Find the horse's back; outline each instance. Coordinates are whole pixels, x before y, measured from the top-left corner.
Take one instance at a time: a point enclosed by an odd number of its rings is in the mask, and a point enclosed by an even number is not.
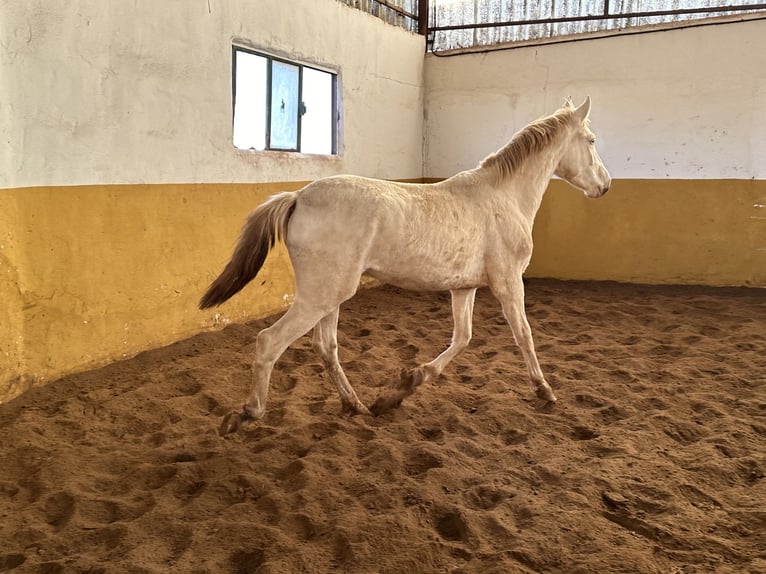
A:
[[[299,256],[310,253],[315,265],[321,265],[319,259],[366,273],[388,283],[411,289],[452,289],[478,286],[486,283],[484,267],[484,240],[487,219],[469,193],[459,193],[445,185],[399,183],[352,176],[334,176],[315,181],[300,191],[288,234],[288,249]]]

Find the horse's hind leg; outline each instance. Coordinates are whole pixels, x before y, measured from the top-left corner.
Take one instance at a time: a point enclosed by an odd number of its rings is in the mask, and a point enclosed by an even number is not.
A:
[[[330,376],[338,391],[341,401],[343,410],[351,414],[370,414],[368,409],[359,400],[354,390],[349,383],[341,367],[338,356],[337,327],[339,312],[338,306],[332,312],[322,318],[317,324],[314,330],[313,345],[323,362]]]
[[[271,326],[261,331],[257,336],[255,357],[252,366],[253,389],[241,412],[232,412],[224,418],[219,431],[221,435],[236,431],[242,423],[262,418],[265,410],[270,378],[274,364],[291,343],[309,331],[328,310],[326,306],[322,307],[305,300],[296,298],[295,302],[281,318]]]
[[[399,405],[403,399],[412,394],[418,386],[439,376],[443,370],[470,342],[472,335],[472,318],[476,289],[451,290],[453,320],[454,324],[453,334],[450,346],[434,360],[404,373],[396,391],[392,394],[380,396],[369,409],[375,414],[381,414]]]
[[[550,402],[554,402],[557,400],[550,386],[544,377],[536,355],[531,330],[525,313],[524,298],[524,285],[520,274],[516,277],[490,283],[490,287],[493,293],[501,303],[504,315],[511,329],[517,344],[521,351],[526,364],[531,382],[535,388],[538,396]]]
[[[236,431],[243,422],[260,419],[264,414],[270,378],[274,364],[287,348],[297,339],[306,333],[327,315],[337,312],[339,304],[353,296],[358,286],[361,271],[344,259],[344,253],[325,252],[318,254],[316,250],[302,250],[300,245],[291,244],[288,240],[288,246],[296,280],[296,294],[294,303],[280,319],[270,327],[261,331],[257,336],[255,356],[252,367],[253,389],[241,413],[232,413],[225,418],[220,428],[221,435]],[[316,264],[321,254],[323,263]]]

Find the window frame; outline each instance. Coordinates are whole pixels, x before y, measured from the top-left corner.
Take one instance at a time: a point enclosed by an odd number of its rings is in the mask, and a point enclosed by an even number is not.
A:
[[[286,153],[330,157],[340,155],[339,146],[339,134],[341,126],[340,105],[338,99],[340,78],[338,71],[277,56],[262,50],[237,44],[232,44],[232,106],[231,110],[232,144],[239,151],[265,153],[281,152]],[[265,146],[262,150],[251,148],[247,149],[239,148],[233,143],[237,87],[237,52],[242,52],[264,58],[267,62],[266,69],[266,93]],[[331,103],[330,120],[331,150],[329,154],[302,151],[301,147],[302,129],[302,118],[306,112],[302,111],[305,105],[303,94],[303,73],[306,68],[312,70],[329,74],[331,79]],[[296,148],[292,149],[271,146],[272,92],[272,62],[298,67],[298,86],[297,129]]]

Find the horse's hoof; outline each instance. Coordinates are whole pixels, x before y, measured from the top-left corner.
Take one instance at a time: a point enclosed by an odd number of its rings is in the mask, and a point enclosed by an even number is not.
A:
[[[397,386],[398,390],[404,390],[412,392],[425,381],[425,374],[423,368],[419,367],[407,370],[403,368],[400,374],[400,380]]]
[[[228,434],[236,432],[242,424],[241,419],[240,413],[235,412],[231,412],[225,416],[219,428],[219,435],[223,437]]]
[[[219,435],[223,437],[227,435],[238,431],[240,427],[255,418],[251,416],[245,408],[242,412],[237,412],[233,411],[225,416],[219,428]]]
[[[350,404],[344,403],[341,408],[342,414],[350,417],[358,415],[368,415],[372,416],[372,413],[364,405],[360,403],[356,404]]]
[[[544,400],[550,403],[554,403],[557,402],[557,399],[549,385],[542,385],[536,388],[536,394],[539,398]]]
[[[355,414],[373,416],[371,411],[365,406],[363,404],[359,403],[359,404],[355,406],[354,410]]]

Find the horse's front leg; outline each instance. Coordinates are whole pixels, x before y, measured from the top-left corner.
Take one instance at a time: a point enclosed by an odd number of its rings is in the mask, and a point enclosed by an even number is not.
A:
[[[472,337],[472,318],[475,299],[476,289],[452,290],[451,292],[453,320],[454,328],[450,346],[434,360],[418,367],[411,372],[413,377],[421,377],[423,383],[438,377],[447,365],[463,350],[467,347]]]
[[[469,344],[472,336],[472,318],[476,289],[451,290],[453,319],[454,325],[453,334],[450,346],[434,360],[407,371],[403,372],[399,385],[393,393],[379,397],[370,408],[373,414],[378,415],[398,406],[404,398],[410,395],[422,384],[438,377],[446,366]]]
[[[538,397],[553,403],[557,400],[549,384],[545,379],[537,358],[530,327],[525,313],[524,298],[524,285],[520,274],[514,278],[490,283],[490,288],[495,296],[501,303],[504,315],[511,329],[516,342],[521,351],[527,367],[531,383],[535,388]]]

